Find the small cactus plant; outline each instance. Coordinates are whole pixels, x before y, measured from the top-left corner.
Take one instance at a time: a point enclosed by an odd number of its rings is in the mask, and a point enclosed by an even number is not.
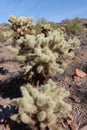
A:
[[[46,85],[41,85],[41,86],[39,90],[37,88],[33,88],[31,84],[28,84],[22,87],[21,86],[22,95],[23,97],[15,99],[12,100],[12,101],[18,108],[18,114],[13,115],[11,118],[13,120],[15,120],[20,123],[21,122],[28,124],[32,124],[33,125],[33,129],[36,125],[38,123],[40,128],[45,128],[47,127],[52,129],[54,125],[58,127],[56,123],[57,119],[57,118],[66,117],[68,112],[71,110],[71,106],[67,103],[64,102],[64,97],[69,96],[69,92],[64,90],[64,89],[58,87],[56,83],[50,79],[49,79]]]
[[[34,25],[33,22],[33,18],[32,17],[28,18],[27,18],[23,16],[18,17],[14,16],[10,16],[9,19],[10,25],[12,30],[14,31],[13,36],[13,41],[17,42],[15,41],[19,39],[20,39],[21,35],[23,37],[25,37],[26,33],[27,34],[33,35],[31,34],[35,33],[33,29]]]

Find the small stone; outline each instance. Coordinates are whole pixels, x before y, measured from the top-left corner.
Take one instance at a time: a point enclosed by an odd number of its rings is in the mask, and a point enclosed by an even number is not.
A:
[[[74,70],[76,71],[76,76],[81,77],[79,78],[84,78],[86,75],[86,73],[78,69]]]
[[[68,126],[69,125],[73,122],[72,121],[68,119],[67,122]]]
[[[74,119],[73,115],[69,114],[68,113],[68,117],[72,122]]]
[[[71,130],[78,130],[80,128],[76,125],[78,124],[71,123],[70,126]]]
[[[62,119],[61,121],[60,121],[63,127],[66,128],[66,125]]]
[[[6,128],[6,130],[10,130],[10,127],[7,123]]]

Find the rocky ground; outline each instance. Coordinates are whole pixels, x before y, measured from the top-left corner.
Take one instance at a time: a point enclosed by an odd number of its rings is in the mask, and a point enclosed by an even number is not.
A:
[[[79,37],[80,41],[81,39],[81,44],[80,49],[76,50],[76,55],[74,59],[71,60],[69,64],[65,70],[64,74],[55,76],[56,80],[57,81],[59,86],[63,87],[68,90],[70,91],[70,95],[67,101],[68,102],[72,105],[72,112],[68,115],[67,119],[61,119],[60,123],[64,130],[87,130],[87,41],[86,36],[82,36],[84,37]],[[8,44],[6,42],[4,43],[0,43],[0,97],[0,130],[27,130],[27,126],[24,124],[16,124],[16,123],[11,121],[9,117],[10,117],[11,114],[16,112],[17,111],[13,105],[11,103],[10,99],[21,96],[20,90],[20,86],[25,82],[20,76],[19,72],[19,68],[18,64],[15,59],[16,55],[11,53],[7,49]]]

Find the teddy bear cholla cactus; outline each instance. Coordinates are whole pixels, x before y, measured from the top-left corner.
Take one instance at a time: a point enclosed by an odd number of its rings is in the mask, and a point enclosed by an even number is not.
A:
[[[37,76],[37,74],[44,74],[44,76],[48,76],[47,75],[52,77],[53,76],[57,73],[62,73],[63,71],[63,67],[65,58],[73,58],[74,56],[74,52],[72,51],[80,45],[80,44],[79,40],[77,38],[71,39],[70,38],[67,42],[65,39],[65,34],[60,30],[55,30],[53,31],[49,31],[47,36],[46,38],[44,34],[39,34],[35,36],[36,35],[30,35],[26,34],[24,39],[21,37],[19,41],[18,41],[21,47],[20,48],[19,53],[17,59],[20,63],[23,70],[23,73],[27,79],[31,79],[35,78],[32,76]],[[60,65],[61,62],[61,67]]]
[[[67,103],[64,102],[64,97],[69,96],[69,92],[64,90],[63,88],[59,88],[55,82],[50,79],[49,79],[46,85],[41,85],[41,86],[39,90],[36,88],[32,87],[32,85],[28,84],[24,86],[21,87],[22,95],[23,97],[15,99],[12,100],[12,101],[18,108],[18,114],[13,115],[11,118],[12,119],[20,123],[21,122],[28,124],[32,124],[34,129],[36,124],[39,124],[41,128],[47,128],[45,127],[52,128],[54,128],[53,127],[55,123],[55,127],[56,125],[57,118],[66,117],[68,112],[71,110],[71,106]]]
[[[74,53],[73,50],[78,47],[80,43],[78,39],[74,38],[74,39],[65,40],[65,33],[60,29],[56,30],[52,30],[49,24],[43,25],[42,24],[42,29],[46,30],[40,34],[35,35],[32,33],[33,27],[33,22],[31,18],[19,17],[11,16],[9,20],[11,23],[12,28],[14,31],[15,32],[23,27],[27,28],[28,29],[25,34],[25,30],[21,30],[23,31],[23,35],[22,36],[20,32],[18,32],[19,37],[16,39],[15,39],[16,41],[19,45],[20,46],[19,51],[17,58],[17,59],[19,62],[22,69],[22,73],[26,79],[32,82],[33,78],[34,80],[36,79],[38,80],[47,79],[47,77],[51,77],[55,75],[57,73],[62,73],[63,71],[63,67],[65,59],[66,58],[72,58],[74,57]],[[27,27],[29,24],[29,28]],[[46,31],[46,35],[45,33]],[[42,79],[41,77],[42,75]]]
[[[20,39],[21,36],[23,36],[24,38],[25,34],[30,34],[31,36],[34,32],[35,33],[33,29],[34,25],[33,22],[33,18],[32,17],[28,18],[27,18],[23,16],[18,17],[14,16],[10,16],[9,21],[12,29],[15,33],[13,35],[13,39],[14,37],[13,41],[14,40],[17,39],[15,40]]]

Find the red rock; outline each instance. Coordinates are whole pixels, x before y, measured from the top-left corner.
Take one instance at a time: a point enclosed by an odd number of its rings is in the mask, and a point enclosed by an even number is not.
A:
[[[10,127],[7,123],[6,128],[6,130],[10,130]]]
[[[69,125],[73,122],[69,119],[67,121],[68,126]]]
[[[61,123],[64,128],[66,128],[66,125],[62,119],[61,122]]]
[[[78,69],[76,69],[76,76],[81,77],[79,78],[84,78],[86,75],[86,73]]]
[[[78,130],[79,127],[76,125],[78,124],[72,123],[70,125],[71,130]]]
[[[73,115],[69,114],[68,113],[68,117],[72,122],[74,119]]]

